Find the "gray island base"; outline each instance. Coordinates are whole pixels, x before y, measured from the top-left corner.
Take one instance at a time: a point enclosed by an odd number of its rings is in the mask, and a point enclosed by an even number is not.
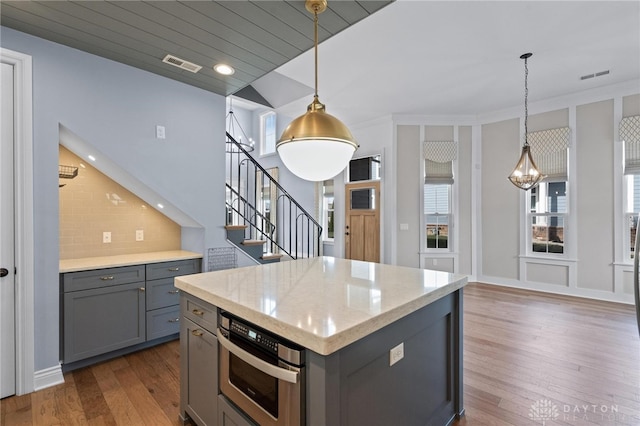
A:
[[[182,291],[181,346],[181,417],[183,421],[191,420],[199,425],[247,425],[258,424],[220,393],[217,339],[219,311],[223,310],[291,341],[305,348],[304,394],[304,424],[313,426],[410,425],[446,425],[464,414],[462,395],[462,290],[467,277],[447,273],[344,260],[325,257],[179,277],[174,285]]]

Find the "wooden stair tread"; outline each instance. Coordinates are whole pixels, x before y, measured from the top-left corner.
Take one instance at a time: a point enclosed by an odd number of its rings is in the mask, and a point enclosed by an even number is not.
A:
[[[268,241],[264,240],[245,240],[240,244],[246,245],[250,245],[248,246],[255,245],[262,245],[266,243]]]
[[[249,226],[245,225],[225,225],[225,229],[228,230],[243,230],[247,228]]]
[[[279,259],[283,257],[284,256],[282,254],[272,253],[269,254],[265,254],[262,256],[260,257],[264,260],[270,260]]]

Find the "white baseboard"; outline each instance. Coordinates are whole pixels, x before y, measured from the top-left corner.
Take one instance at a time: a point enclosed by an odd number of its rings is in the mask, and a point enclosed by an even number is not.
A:
[[[34,390],[36,391],[53,386],[64,383],[64,377],[62,372],[61,365],[48,368],[34,372]]]
[[[518,280],[496,277],[482,276],[478,278],[478,282],[483,283],[501,286],[517,288],[543,292],[598,300],[632,305],[635,303],[632,294],[619,294],[607,291],[590,289],[560,286],[552,284],[538,283],[526,283]]]

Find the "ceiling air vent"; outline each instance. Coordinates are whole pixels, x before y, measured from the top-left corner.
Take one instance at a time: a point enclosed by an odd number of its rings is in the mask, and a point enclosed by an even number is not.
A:
[[[164,57],[163,62],[173,65],[180,68],[191,72],[196,73],[203,67],[201,66],[184,60],[169,54]]]
[[[605,70],[603,71],[602,71],[595,73],[584,75],[580,77],[580,80],[585,80],[601,76],[608,75],[610,72],[610,70]]]

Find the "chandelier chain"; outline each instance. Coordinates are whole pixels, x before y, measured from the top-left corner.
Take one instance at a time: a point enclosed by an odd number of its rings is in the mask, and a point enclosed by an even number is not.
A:
[[[524,100],[525,114],[524,129],[525,127],[525,145],[528,145],[528,136],[527,138],[528,132],[528,72],[527,57],[524,58],[525,70],[525,96]]]

